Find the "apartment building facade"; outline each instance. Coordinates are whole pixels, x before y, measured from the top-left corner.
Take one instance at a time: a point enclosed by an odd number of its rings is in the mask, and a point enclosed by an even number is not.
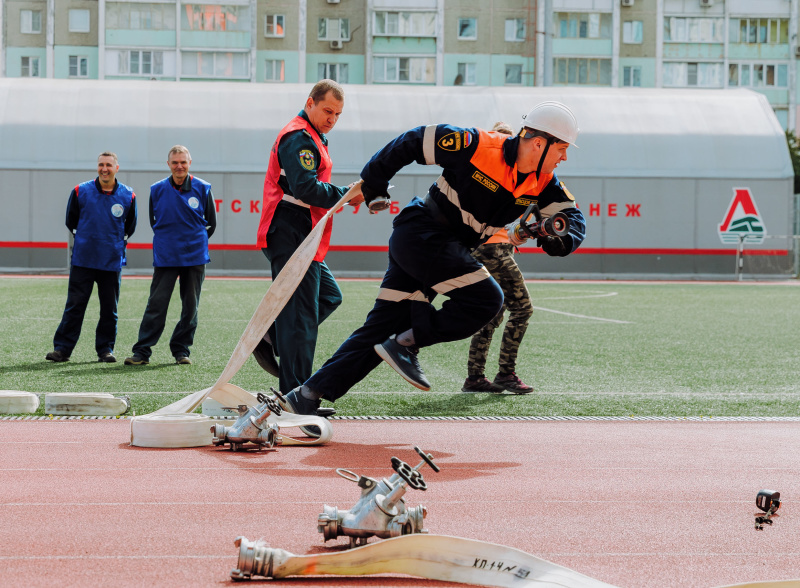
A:
[[[396,84],[506,86],[580,85],[617,87],[712,88],[748,87],[767,96],[784,128],[797,128],[798,0],[227,0],[219,4],[201,4],[194,0],[0,0],[0,76],[19,77],[178,80],[220,80],[259,83],[313,82],[326,76],[349,84]]]

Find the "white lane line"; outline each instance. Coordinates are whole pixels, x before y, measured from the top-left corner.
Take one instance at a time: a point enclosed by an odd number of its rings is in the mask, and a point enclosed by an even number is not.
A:
[[[604,322],[609,322],[619,324],[633,324],[629,321],[619,320],[615,319],[611,319],[599,317],[595,317],[573,313],[565,312],[552,309],[542,308],[544,307],[533,306],[534,309],[546,312],[572,317]]]
[[[537,300],[568,300],[581,299],[598,298],[618,296],[618,292],[609,292],[607,293],[595,293],[575,295],[560,296],[546,297],[537,297]]]

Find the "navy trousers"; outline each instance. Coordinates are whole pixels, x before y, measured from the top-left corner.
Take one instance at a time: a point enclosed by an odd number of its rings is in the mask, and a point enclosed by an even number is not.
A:
[[[319,326],[342,302],[342,293],[332,273],[325,263],[313,261],[301,282],[269,330],[274,349],[279,358],[279,389],[285,393],[299,386],[311,375]],[[262,250],[270,262],[273,280],[277,277],[291,256],[312,229],[308,209],[283,203],[277,209],[267,236],[268,247]]]
[[[76,266],[72,266],[69,274],[67,299],[63,315],[54,337],[54,349],[66,356],[70,356],[79,338],[86,309],[96,282],[100,307],[100,314],[95,333],[95,348],[98,356],[108,352],[113,352],[117,333],[117,307],[119,299],[121,272],[108,271]]]
[[[394,229],[389,242],[389,265],[380,288],[408,293],[421,292],[429,300],[396,302],[378,299],[363,325],[352,334],[326,363],[306,382],[307,386],[327,400],[336,401],[383,361],[374,350],[374,345],[413,327],[416,344],[420,347],[466,338],[474,334],[498,313],[503,303],[502,291],[496,281],[490,277],[449,291],[445,294],[448,298],[438,310],[431,304],[437,293],[433,287],[448,280],[473,273],[483,267],[455,237],[450,229],[431,218],[423,207],[406,207],[394,222]]]
[[[179,267],[155,267],[148,300],[138,335],[138,341],[133,347],[133,354],[148,360],[152,353],[151,348],[156,345],[165,327],[168,309],[175,284],[179,279],[179,290],[182,307],[180,318],[173,331],[170,341],[170,350],[173,356],[184,355],[188,357],[198,322],[198,312],[201,290],[205,274],[205,265]]]

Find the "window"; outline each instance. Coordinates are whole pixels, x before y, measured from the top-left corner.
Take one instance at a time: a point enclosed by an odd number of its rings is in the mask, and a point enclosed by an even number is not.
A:
[[[454,85],[476,85],[476,63],[472,62],[457,63],[457,76]]]
[[[627,21],[623,23],[623,43],[628,44],[641,44],[643,41],[643,21]]]
[[[505,85],[522,85],[522,64],[506,64],[505,69]]]
[[[730,19],[729,36],[729,42],[734,43],[761,44],[788,44],[789,32],[789,19],[770,19],[766,18],[736,19]]]
[[[21,59],[21,77],[40,77],[40,73],[39,64],[40,62],[38,57],[34,57],[23,56]]]
[[[250,28],[249,6],[232,6],[187,4],[182,6],[181,17],[181,26],[183,30],[192,31],[215,31],[224,32],[231,31],[248,32]]]
[[[556,35],[561,38],[574,38],[607,39],[611,39],[611,27],[612,15],[608,13],[595,13],[563,12],[555,14],[556,22]]]
[[[526,33],[526,24],[524,19],[505,19],[505,41],[516,42],[525,41]]]
[[[636,87],[641,87],[641,66],[623,66],[623,86]]]
[[[84,56],[69,56],[69,77],[88,77],[88,57]]]
[[[344,63],[318,63],[318,79],[330,79],[342,83],[348,83],[348,64]]]
[[[164,55],[162,51],[123,50],[118,52],[118,73],[122,75],[147,75],[152,76],[163,75],[164,71]]]
[[[38,34],[42,32],[41,25],[41,18],[42,14],[41,11],[27,10],[20,10],[20,32],[27,34]]]
[[[723,65],[720,63],[709,63],[693,62],[685,63],[676,62],[672,63],[665,63],[663,71],[663,85],[666,87],[701,87],[718,88],[723,86]]]
[[[435,58],[429,57],[375,57],[373,61],[373,82],[426,83],[435,83]]]
[[[664,42],[691,43],[724,43],[724,18],[695,18],[673,17],[664,17]]]
[[[766,87],[779,88],[784,88],[788,87],[788,64],[758,63],[730,63],[728,70],[728,86],[736,86],[762,88]]]
[[[407,36],[428,37],[435,36],[436,20],[436,13],[430,12],[381,12],[375,12],[374,19],[374,34],[381,36]]]
[[[70,32],[86,33],[90,32],[90,11],[87,9],[70,9],[68,12],[68,23]]]
[[[181,75],[185,77],[224,78],[237,78],[242,79],[250,77],[249,66],[249,52],[209,52],[204,51],[192,52],[182,52],[181,66]]]
[[[555,58],[554,83],[558,84],[611,86],[611,60],[598,58]]]
[[[349,19],[344,18],[340,19],[330,19],[320,18],[318,22],[318,40],[323,41],[332,41],[337,40],[350,41]]]
[[[176,13],[174,5],[147,3],[134,3],[106,2],[106,28],[120,30],[176,30]]]
[[[477,18],[458,18],[458,40],[477,40]]]
[[[267,59],[265,63],[265,81],[272,82],[284,82],[285,78],[285,64],[284,60],[277,60]]]
[[[285,37],[284,28],[284,15],[269,15],[265,15],[265,20],[264,37]]]

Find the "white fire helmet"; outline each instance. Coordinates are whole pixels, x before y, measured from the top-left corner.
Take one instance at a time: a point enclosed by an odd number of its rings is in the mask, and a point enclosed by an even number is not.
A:
[[[546,101],[537,105],[527,114],[522,117],[522,127],[547,133],[561,141],[577,147],[575,141],[580,130],[577,124],[577,119],[571,110],[565,104],[555,101]]]

